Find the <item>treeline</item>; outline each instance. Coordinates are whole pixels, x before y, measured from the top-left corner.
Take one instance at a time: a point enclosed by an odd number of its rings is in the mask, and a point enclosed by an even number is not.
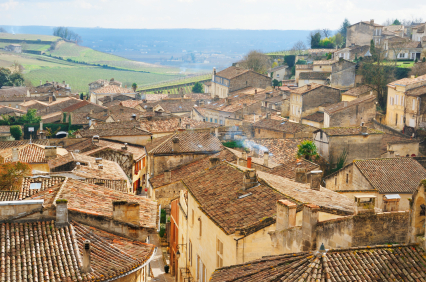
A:
[[[346,41],[347,30],[346,30],[349,25],[350,27],[350,22],[346,18],[341,25],[338,31],[333,36],[331,31],[326,28],[321,30],[317,30],[310,33],[308,37],[308,45],[310,45],[311,49],[331,49],[336,47],[341,48],[345,47]]]
[[[74,41],[78,43],[82,42],[82,38],[76,33],[66,27],[55,27],[53,31],[53,35],[56,36],[60,37],[67,40]]]

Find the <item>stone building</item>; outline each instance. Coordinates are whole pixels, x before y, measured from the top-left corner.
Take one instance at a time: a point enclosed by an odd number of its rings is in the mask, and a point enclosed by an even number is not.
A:
[[[324,128],[333,127],[347,127],[358,126],[362,123],[366,123],[370,121],[375,118],[376,114],[376,97],[372,95],[369,95],[353,100],[349,102],[347,101],[340,102],[329,106],[324,109]]]
[[[279,120],[272,119],[268,117],[257,122],[252,125],[254,134],[254,138],[258,139],[267,138],[308,138],[312,136],[312,132],[314,132],[317,128],[311,126],[293,122],[289,121]]]
[[[385,35],[383,33],[383,26],[375,23],[374,20],[369,20],[371,21],[359,22],[347,27],[346,46],[359,45],[359,46],[370,45],[371,40],[374,40],[375,44],[379,45],[383,44],[383,40],[385,39]]]
[[[425,168],[412,158],[403,157],[401,158],[388,158],[372,159],[356,160],[338,171],[325,177],[325,181],[327,189],[333,190],[353,199],[355,196],[372,195],[376,197],[375,207],[379,208],[386,212],[391,211],[404,211],[410,208],[409,201],[421,181],[426,178],[426,172]]]
[[[342,58],[349,61],[353,61],[358,58],[363,57],[364,57],[367,52],[370,48],[370,44],[361,46],[357,45],[352,45],[335,51],[333,54],[334,59],[338,58]]]
[[[425,31],[426,23],[422,23],[413,27],[412,28],[412,40],[415,41],[425,42],[424,38],[426,35]]]
[[[364,126],[358,126],[356,127],[335,127],[319,129],[313,133],[313,139],[319,154],[324,158],[332,165],[336,164],[339,158],[346,154],[346,159],[345,164],[350,163],[356,159],[360,159],[377,158],[381,157],[381,150],[382,138],[384,133],[378,130]]]
[[[388,89],[386,113],[386,125],[401,131],[405,129],[409,130],[409,134],[413,134],[414,130],[425,125],[426,118],[424,114],[426,100],[424,95],[426,94],[426,75],[416,77],[412,76],[409,78],[405,78],[392,82],[387,85]]]
[[[292,180],[263,172],[250,169],[218,160],[210,168],[183,180],[187,192],[182,191],[176,206],[179,210],[179,232],[178,236],[180,244],[186,244],[187,248],[179,248],[180,256],[175,263],[182,273],[177,273],[177,281],[184,282],[183,277],[199,281],[209,281],[214,269],[243,263],[267,255],[276,254],[268,233],[276,229],[279,224],[277,220],[276,202],[280,199],[291,197],[293,205],[302,208],[304,202],[313,202],[317,204],[321,220],[338,218],[342,215],[350,215],[354,213],[354,203],[346,197],[333,192],[319,186],[319,181],[314,181],[312,188],[309,184],[296,182]],[[302,222],[302,216],[300,212],[295,222]]]
[[[387,55],[387,59],[392,60],[421,60],[421,54],[423,49],[422,47],[422,43],[418,41],[412,41],[407,38],[403,38],[395,36],[384,40],[384,46]]]
[[[3,48],[7,51],[17,53],[22,53],[22,46],[19,44],[11,44],[6,46]]]
[[[117,94],[122,94],[131,98],[131,99],[135,99],[137,94],[130,88],[124,88],[118,85],[114,84],[109,84],[109,85],[94,89],[96,90],[90,90],[90,101],[93,103],[97,104],[102,105],[102,103],[99,99],[110,96],[113,96]]]
[[[211,98],[217,97],[222,98],[227,98],[229,93],[234,91],[248,87],[254,87],[266,89],[267,87],[271,87],[272,83],[270,77],[260,74],[251,70],[244,69],[239,67],[231,66],[231,67],[216,73],[216,68],[213,69],[213,73],[211,89]]]
[[[333,104],[340,101],[340,90],[332,87],[314,83],[299,87],[300,88],[295,89],[290,92],[290,120],[297,122],[300,122],[303,117],[310,115],[317,112],[321,106],[325,106],[329,104]]]
[[[356,87],[352,88],[345,92],[342,92],[342,101],[351,101],[367,95],[373,95],[377,97],[377,92],[367,85],[363,85]]]
[[[275,79],[280,82],[284,79],[288,79],[291,75],[291,68],[288,67],[288,65],[280,65],[282,66],[278,66],[269,70],[268,71],[268,76],[271,77],[272,80],[276,80]]]
[[[349,89],[355,87],[356,71],[356,66],[357,64],[345,59],[341,58],[339,60],[332,64],[332,72],[330,76],[330,86],[343,90]]]
[[[308,72],[312,72],[313,70],[313,64],[303,64],[305,65],[300,64],[296,64],[295,67],[295,81],[296,85],[299,85],[300,75],[302,73]]]
[[[298,86],[300,87],[313,83],[320,84],[324,85],[329,84],[330,80],[331,72],[317,72],[311,71],[313,72],[304,72],[300,73]]]

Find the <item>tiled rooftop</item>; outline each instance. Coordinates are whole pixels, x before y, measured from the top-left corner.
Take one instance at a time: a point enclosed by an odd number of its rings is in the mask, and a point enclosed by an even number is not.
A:
[[[281,165],[275,167],[269,171],[268,172],[268,173],[279,176],[291,179],[295,179],[295,172],[296,168],[305,168],[307,173],[308,172],[320,169],[319,165],[316,164],[312,162],[306,160],[302,158],[303,159],[295,159],[291,161],[285,163]]]
[[[329,78],[331,74],[331,72],[303,72],[299,74],[299,79],[306,80],[325,80]]]
[[[190,129],[213,128],[221,126],[218,124],[207,122],[198,121],[190,118],[184,117],[178,118],[180,117],[172,117],[174,118],[167,119],[148,121],[142,121],[140,124],[140,128],[152,133],[167,132],[172,132],[178,129],[187,129],[187,125],[189,125]]]
[[[293,133],[294,134],[299,132],[308,131],[313,131],[316,129],[315,128],[308,125],[293,122],[287,121],[278,120],[267,118],[265,118],[253,124],[254,129],[255,128],[262,128],[289,133]]]
[[[370,102],[376,100],[376,96],[372,95],[367,95],[353,100],[351,101],[345,101],[333,104],[325,108],[324,111],[330,114],[332,114],[348,108],[351,107],[355,106],[361,103],[368,102]]]
[[[43,191],[28,198],[28,200],[44,199],[44,206],[47,208],[54,204],[54,199],[64,199],[68,200],[68,209],[71,210],[94,215],[106,216],[107,217],[112,218],[113,206],[112,201],[119,201],[138,202],[140,205],[140,226],[151,228],[156,228],[157,208],[157,203],[147,198],[125,193],[97,185],[91,184],[68,178],[64,182],[52,187],[48,190]],[[53,193],[54,197],[51,196]]]
[[[362,85],[351,89],[343,93],[342,94],[342,95],[346,95],[358,97],[358,96],[363,94],[368,93],[373,90],[367,85]]]
[[[27,144],[19,147],[18,161],[26,163],[46,163],[45,152],[44,146],[36,144]],[[4,158],[4,162],[12,162],[12,153],[13,147],[8,148],[0,151],[0,156]],[[64,149],[58,147],[57,151],[59,155],[65,154]]]
[[[126,93],[135,93],[132,88],[125,88],[115,85],[109,85],[100,88],[93,91],[92,92],[96,93],[105,94],[109,94]]]
[[[398,80],[392,82],[387,85],[393,87],[394,87],[397,85],[407,86],[415,83],[422,82],[426,83],[426,75],[422,75],[415,78],[405,78]]]
[[[123,123],[110,123],[111,127],[107,129],[108,128],[100,128],[96,127],[95,129],[81,129],[76,132],[82,136],[80,137],[87,138],[91,138],[96,135],[100,137],[117,136],[136,136],[147,135],[145,136],[151,135],[151,133],[137,127],[127,128],[123,128],[119,126]]]
[[[167,99],[156,102],[148,104],[153,107],[160,105],[166,112],[173,113],[188,112],[192,111],[193,106],[194,108],[195,102],[191,99]]]
[[[98,147],[104,148],[106,147],[118,150],[122,150],[124,146],[124,142],[102,140],[101,140],[100,139],[99,143],[95,143]],[[141,146],[129,145],[128,143],[127,147],[127,151],[133,154],[133,158],[136,162],[136,160],[140,160],[144,155],[145,157],[145,148]],[[89,151],[83,154],[90,155],[92,151]]]
[[[295,160],[298,149],[297,145],[298,145],[305,139],[299,138],[293,139],[249,139],[244,142],[245,146],[250,149],[254,147],[260,146],[260,151],[259,156],[263,159],[263,151],[268,150],[270,154],[269,158],[271,162],[280,163],[285,163]]]
[[[232,66],[221,71],[216,73],[217,76],[222,77],[227,79],[231,79],[242,74],[247,72],[250,71],[250,70],[238,67]]]
[[[98,105],[86,100],[84,100],[80,102],[70,106],[62,109],[63,112],[72,112],[85,106],[90,105],[93,107],[99,108],[99,110],[106,110],[106,107]],[[88,111],[89,113],[89,110]]]
[[[305,85],[301,87],[299,87],[291,91],[291,93],[300,94],[304,94],[315,89],[322,87],[327,87],[321,84],[314,83],[310,83],[310,84]]]
[[[41,119],[43,123],[52,123],[62,121],[63,117],[63,113],[60,111],[51,113],[41,116]]]
[[[406,95],[411,96],[418,96],[426,94],[426,85],[418,87],[417,88],[411,89],[405,92]]]
[[[3,150],[9,148],[22,146],[30,143],[30,140],[18,140],[16,141],[6,141],[0,142],[0,150]],[[40,139],[42,140],[37,139],[36,140],[32,140],[32,143],[41,145],[48,146],[50,145],[49,139]]]
[[[144,102],[141,100],[125,100],[127,101],[122,101],[121,100],[120,105],[126,107],[133,108],[142,103]]]
[[[263,257],[259,259],[242,264],[225,267],[216,270],[209,282],[242,281],[257,281],[261,282],[272,281],[353,281],[426,281],[426,253],[419,245],[381,245],[377,246],[359,247],[347,249],[331,249],[324,253],[316,252],[309,252],[294,253]]]
[[[318,112],[314,113],[310,115],[304,117],[301,119],[306,120],[318,122],[323,122],[324,120],[324,113],[322,112]]]
[[[336,136],[355,135],[361,135],[361,126],[356,126],[358,127],[334,127],[324,128],[320,129],[328,135],[331,136]],[[368,134],[384,134],[383,132],[373,128],[369,127],[368,128],[367,130]]]
[[[415,160],[408,157],[404,157],[400,158],[369,159],[365,160],[355,160],[354,165],[360,170],[362,174],[379,193],[407,193],[412,194],[417,188],[422,180],[426,178],[426,169]]]
[[[256,103],[260,103],[259,101],[251,99],[247,99],[229,100],[223,99],[219,99],[221,100],[213,101],[209,104],[204,105],[203,108],[217,110],[217,111],[228,112],[234,112],[240,110],[244,108],[244,105],[248,106],[252,105]]]
[[[381,145],[381,153],[383,154],[387,152],[388,150],[388,145],[395,144],[400,144],[415,143],[419,143],[419,140],[415,139],[411,139],[408,137],[404,137],[399,135],[395,135],[386,133],[384,134],[383,135]]]
[[[229,150],[225,149],[218,153],[204,158],[188,164],[182,165],[171,170],[171,183],[176,182],[201,172],[209,168],[210,166],[210,158],[218,158],[222,161],[232,162],[236,160],[236,156]],[[170,183],[165,181],[164,173],[157,175],[149,180],[154,189]]]
[[[54,221],[37,221],[22,223],[2,223],[0,234],[1,246],[2,250],[0,257],[2,273],[1,281],[105,281],[130,271],[141,265],[151,257],[154,251],[154,246],[130,240],[72,221],[69,227],[57,228]],[[82,256],[85,240],[91,240],[91,267],[92,271],[86,274],[81,272],[82,262]]]
[[[265,166],[264,165],[264,158],[256,157],[251,156],[252,163]],[[228,148],[224,148],[229,151],[233,154],[238,158],[243,159],[242,152],[234,149]],[[274,168],[281,165],[278,163],[276,163],[270,160],[268,160],[268,168]],[[236,159],[235,160],[236,162]]]

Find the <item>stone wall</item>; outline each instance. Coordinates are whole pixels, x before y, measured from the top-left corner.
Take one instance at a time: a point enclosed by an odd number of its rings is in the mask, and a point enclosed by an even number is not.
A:
[[[376,99],[373,100],[365,101],[356,105],[351,106],[343,109],[330,115],[329,123],[329,127],[345,127],[360,126],[361,122],[369,122],[375,118],[376,112],[376,103],[375,105]]]
[[[347,29],[346,46],[351,46],[352,44],[359,45],[370,45],[370,42],[373,38],[373,34],[374,30],[373,26],[363,23],[362,24],[361,22],[354,25],[348,27]]]
[[[323,86],[315,89],[303,95],[303,100],[302,117],[304,117],[318,111],[318,107],[326,103],[331,103],[331,104],[335,103],[340,102],[340,90],[338,89]]]
[[[116,162],[121,167],[128,177],[132,177],[133,158],[133,154],[129,152],[114,150],[109,148],[105,148],[105,149],[97,151],[91,154],[90,155],[90,156]]]
[[[201,159],[212,154],[209,153],[204,153],[206,154],[179,154],[173,155],[157,156],[157,154],[154,158],[153,165],[150,172],[154,172],[154,176],[162,173],[166,170],[171,170],[177,167],[178,166],[193,162],[197,160]],[[153,167],[153,171],[152,170]]]
[[[235,91],[246,87],[252,87],[261,88],[265,89],[272,86],[271,78],[257,73],[253,71],[249,71],[230,80],[230,83],[229,92]]]
[[[159,204],[163,207],[164,206],[169,206],[171,201],[171,200],[175,199],[179,196],[180,190],[186,190],[182,182],[178,180],[178,182],[171,183],[155,189],[153,189],[154,193],[153,194],[153,200],[157,200],[158,204]]]
[[[332,87],[336,87],[340,89],[348,89],[355,86],[355,75],[356,71],[355,68],[355,64],[348,61],[342,60],[343,61],[337,63],[333,65],[333,70],[331,76],[331,85]]]

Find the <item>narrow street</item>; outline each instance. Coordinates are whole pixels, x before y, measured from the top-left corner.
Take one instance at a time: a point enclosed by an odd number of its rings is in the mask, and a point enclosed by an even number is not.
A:
[[[159,238],[158,234],[151,236],[151,244],[154,244],[157,248],[157,252],[154,258],[151,262],[150,265],[151,263],[152,272],[154,276],[150,281],[163,282],[174,282],[175,278],[169,274],[164,273],[164,266],[163,257],[160,238]]]

